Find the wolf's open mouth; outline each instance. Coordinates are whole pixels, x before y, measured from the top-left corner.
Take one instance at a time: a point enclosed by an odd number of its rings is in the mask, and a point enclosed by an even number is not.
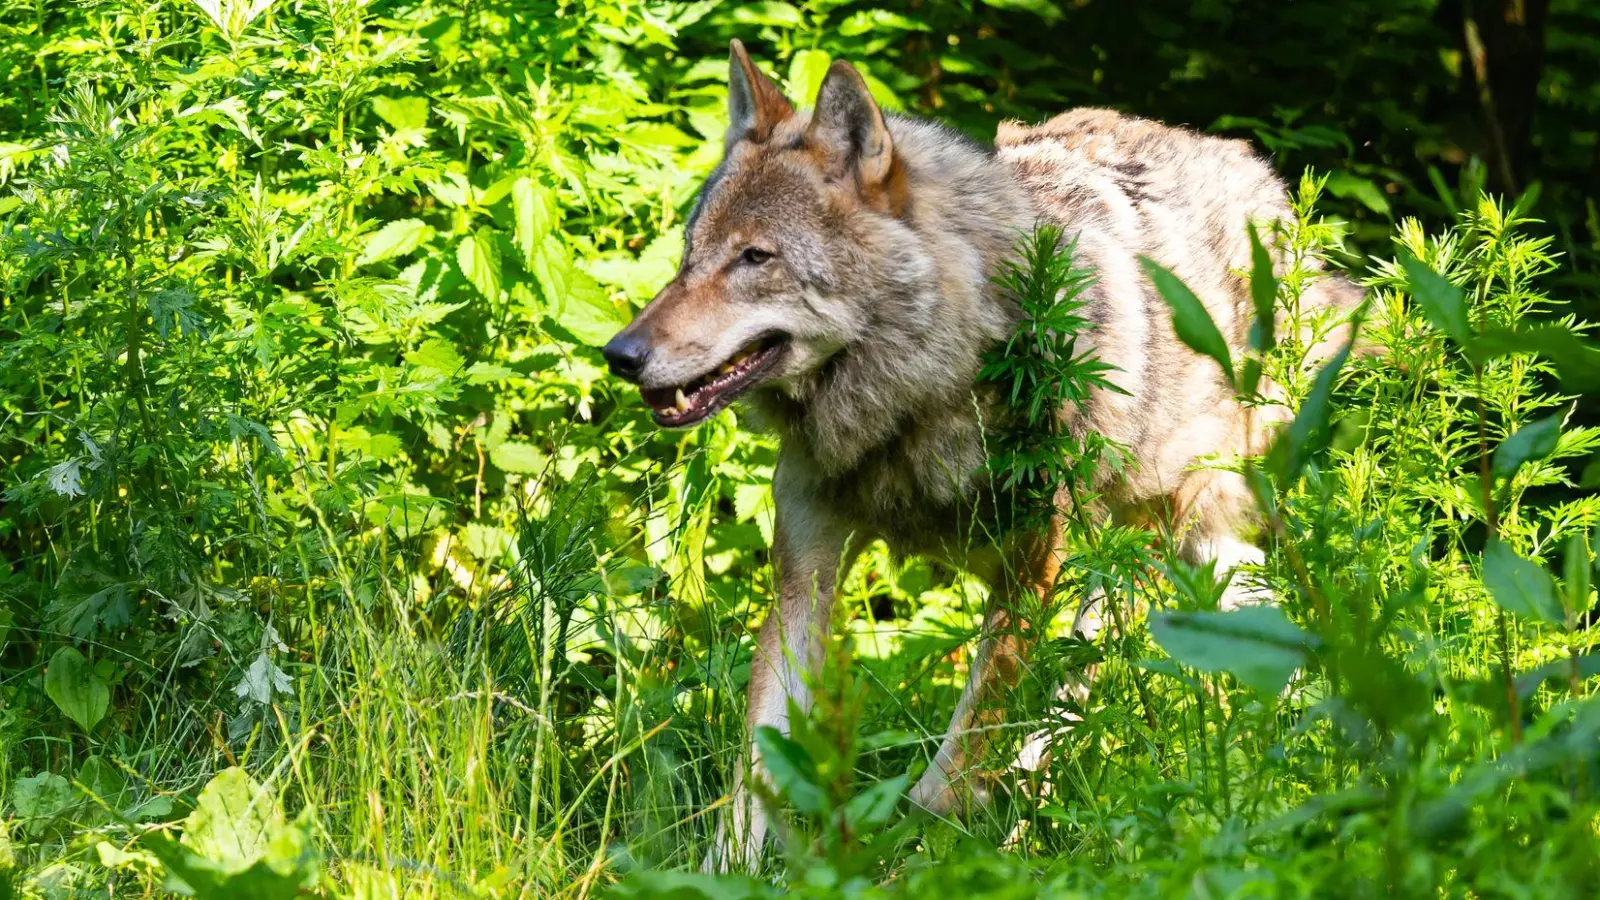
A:
[[[641,396],[652,409],[657,424],[665,427],[685,427],[699,423],[722,409],[743,393],[758,383],[778,362],[788,343],[787,336],[770,335],[749,344],[715,370],[684,385],[661,388],[641,388]]]

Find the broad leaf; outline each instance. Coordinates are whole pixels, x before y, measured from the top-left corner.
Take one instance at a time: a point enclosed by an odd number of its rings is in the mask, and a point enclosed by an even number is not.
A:
[[[1234,374],[1229,346],[1204,306],[1191,290],[1173,273],[1149,257],[1141,256],[1140,262],[1154,285],[1171,310],[1174,329],[1179,339],[1190,348],[1215,360],[1221,367],[1230,385],[1234,384]]]
[[[858,834],[876,829],[885,824],[893,814],[909,783],[909,775],[904,774],[873,784],[845,804],[844,813],[846,820]]]
[[[419,219],[412,218],[389,222],[368,237],[361,253],[357,260],[357,265],[367,265],[385,261],[411,253],[432,237],[434,230],[431,226]]]
[[[1494,601],[1502,608],[1519,616],[1556,625],[1564,624],[1564,615],[1552,576],[1543,567],[1521,557],[1498,539],[1491,539],[1485,548],[1482,566],[1482,578]]]
[[[202,789],[195,808],[185,820],[182,844],[207,860],[233,871],[241,871],[264,855],[270,841],[281,833],[286,826],[275,796],[266,788],[254,782],[242,768],[232,767],[221,771]]]
[[[806,49],[796,52],[791,59],[786,94],[806,103],[815,98],[831,64],[831,57],[827,52],[815,49]]]
[[[1493,475],[1503,477],[1513,476],[1523,463],[1533,460],[1546,458],[1556,451],[1561,434],[1561,415],[1555,415],[1527,424],[1505,439],[1497,448],[1493,456]]]
[[[1295,669],[1306,665],[1310,637],[1287,619],[1282,610],[1274,606],[1249,606],[1226,612],[1158,612],[1151,618],[1150,631],[1156,642],[1176,661],[1206,672],[1232,674],[1242,683],[1264,693],[1273,694],[1282,691]]]
[[[1476,351],[1489,358],[1519,353],[1537,354],[1554,365],[1561,379],[1563,387],[1574,393],[1600,393],[1600,348],[1571,331],[1558,325],[1518,329],[1504,328],[1489,328],[1473,342]]]
[[[481,228],[462,239],[457,249],[457,262],[462,273],[485,299],[497,302],[501,291],[502,277],[500,253],[494,232],[486,228]]]
[[[764,726],[756,730],[756,743],[760,751],[760,761],[770,775],[775,789],[800,812],[811,815],[819,815],[826,811],[826,796],[820,785],[815,763],[801,746],[772,727]]]
[[[1430,323],[1462,345],[1467,345],[1471,338],[1467,307],[1462,290],[1418,260],[1403,253],[1399,260],[1407,275],[1409,290]]]
[[[524,474],[535,474],[545,471],[549,464],[548,456],[536,447],[530,444],[512,441],[506,441],[491,447],[489,457],[494,466],[504,472]]]
[[[68,647],[57,651],[49,662],[45,679],[46,693],[64,713],[87,732],[103,718],[108,708],[110,695],[109,686],[93,672],[87,661],[78,650]]]
[[[553,230],[558,218],[558,208],[554,193],[541,182],[531,176],[524,175],[513,182],[512,191],[514,222],[514,241],[526,267],[531,270],[534,265],[536,252]]]

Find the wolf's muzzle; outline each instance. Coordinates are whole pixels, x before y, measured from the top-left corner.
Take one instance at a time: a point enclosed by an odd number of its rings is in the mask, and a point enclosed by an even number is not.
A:
[[[602,354],[614,375],[633,383],[638,383],[650,354],[650,347],[648,342],[638,334],[630,333],[631,329],[625,329],[610,340],[602,349]]]

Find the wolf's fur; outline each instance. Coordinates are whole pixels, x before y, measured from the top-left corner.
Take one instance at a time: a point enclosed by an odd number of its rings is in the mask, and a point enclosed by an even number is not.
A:
[[[623,333],[651,348],[637,379],[647,389],[663,389],[709,372],[752,340],[775,330],[791,338],[772,376],[746,397],[751,413],[782,437],[775,486],[780,601],[761,633],[750,685],[749,724],[787,727],[786,699],[810,702],[802,673],[816,662],[829,621],[835,577],[865,541],[882,537],[898,553],[941,553],[991,581],[997,590],[967,687],[945,740],[912,798],[938,811],[960,799],[952,785],[973,748],[966,736],[992,684],[1013,677],[1025,644],[1008,621],[1007,593],[1027,589],[1047,595],[1060,561],[1059,530],[973,545],[970,524],[984,492],[982,422],[998,410],[976,382],[982,354],[1009,335],[1018,313],[990,281],[1024,232],[1043,220],[1061,224],[1077,241],[1076,260],[1098,276],[1086,297],[1095,350],[1125,394],[1097,392],[1072,425],[1097,430],[1128,448],[1137,466],[1100,489],[1113,516],[1162,519],[1180,536],[1183,555],[1229,568],[1261,558],[1240,536],[1249,524],[1249,498],[1238,475],[1194,466],[1201,457],[1258,454],[1273,424],[1237,403],[1215,363],[1183,347],[1172,331],[1168,310],[1136,263],[1142,253],[1168,266],[1198,294],[1237,355],[1244,353],[1252,307],[1242,272],[1251,267],[1247,223],[1265,226],[1289,213],[1283,183],[1249,147],[1105,110],[1075,110],[1037,126],[1006,123],[989,149],[930,122],[882,115],[850,65],[834,64],[811,111],[798,113],[734,43],[726,158],[706,183],[689,224],[681,272]],[[730,841],[753,859],[766,825],[737,784]],[[1330,277],[1313,285],[1302,305],[1352,305],[1358,294],[1345,280]],[[774,254],[763,266],[740,265],[738,253],[750,246]],[[1080,610],[1079,629],[1092,633],[1095,609]]]

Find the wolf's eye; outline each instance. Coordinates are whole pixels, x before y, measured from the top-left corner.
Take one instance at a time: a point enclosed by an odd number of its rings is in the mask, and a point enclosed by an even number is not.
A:
[[[753,247],[748,247],[741,253],[740,260],[744,263],[750,265],[760,265],[768,261],[773,256],[769,252]]]

